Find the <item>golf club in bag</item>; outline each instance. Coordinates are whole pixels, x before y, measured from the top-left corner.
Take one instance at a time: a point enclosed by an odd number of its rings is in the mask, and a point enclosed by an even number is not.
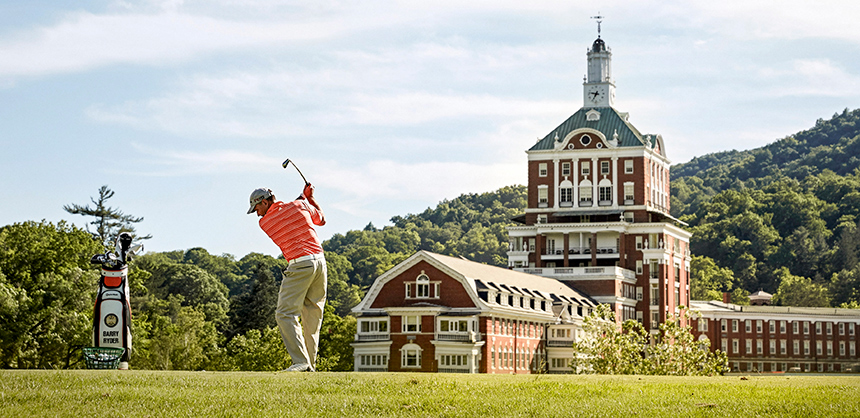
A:
[[[143,244],[132,247],[132,236],[124,231],[117,239],[114,252],[108,251],[103,254],[97,254],[92,257],[91,263],[101,265],[101,276],[99,282],[99,287],[94,309],[93,330],[93,344],[95,348],[103,347],[120,348],[125,349],[119,361],[119,369],[128,369],[128,360],[132,346],[131,323],[131,313],[129,303],[128,263],[134,255],[143,251]],[[107,367],[96,366],[96,368],[111,368]]]

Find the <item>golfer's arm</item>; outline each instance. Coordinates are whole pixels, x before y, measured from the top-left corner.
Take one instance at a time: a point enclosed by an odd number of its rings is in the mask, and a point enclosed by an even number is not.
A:
[[[319,215],[320,221],[315,225],[321,226],[325,225],[326,222],[324,213],[323,211],[313,196],[309,196],[307,200],[317,211]]]

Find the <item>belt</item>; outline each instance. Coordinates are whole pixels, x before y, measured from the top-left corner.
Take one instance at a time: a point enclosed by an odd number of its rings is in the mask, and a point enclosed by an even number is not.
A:
[[[292,264],[298,262],[317,259],[324,259],[324,254],[322,253],[318,253],[320,254],[315,254],[307,255],[296,258],[289,260],[288,259],[288,264]]]

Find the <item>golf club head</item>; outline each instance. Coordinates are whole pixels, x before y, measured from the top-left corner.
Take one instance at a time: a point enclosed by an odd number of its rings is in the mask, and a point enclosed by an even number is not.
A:
[[[104,254],[96,254],[90,259],[91,264],[103,264],[106,260],[106,258]]]
[[[286,159],[282,164],[282,166],[285,170],[286,169],[290,162],[290,159]]]

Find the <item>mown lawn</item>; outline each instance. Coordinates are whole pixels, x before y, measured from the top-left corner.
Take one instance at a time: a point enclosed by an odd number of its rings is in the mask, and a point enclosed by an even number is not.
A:
[[[194,372],[126,371],[78,371],[2,370],[0,374],[0,417],[238,417],[382,416],[497,417],[601,417],[608,416],[639,417],[742,416],[860,417],[860,377],[838,375],[830,376],[751,376],[745,380],[738,376],[705,378],[680,377],[542,375],[538,376],[413,374]]]

